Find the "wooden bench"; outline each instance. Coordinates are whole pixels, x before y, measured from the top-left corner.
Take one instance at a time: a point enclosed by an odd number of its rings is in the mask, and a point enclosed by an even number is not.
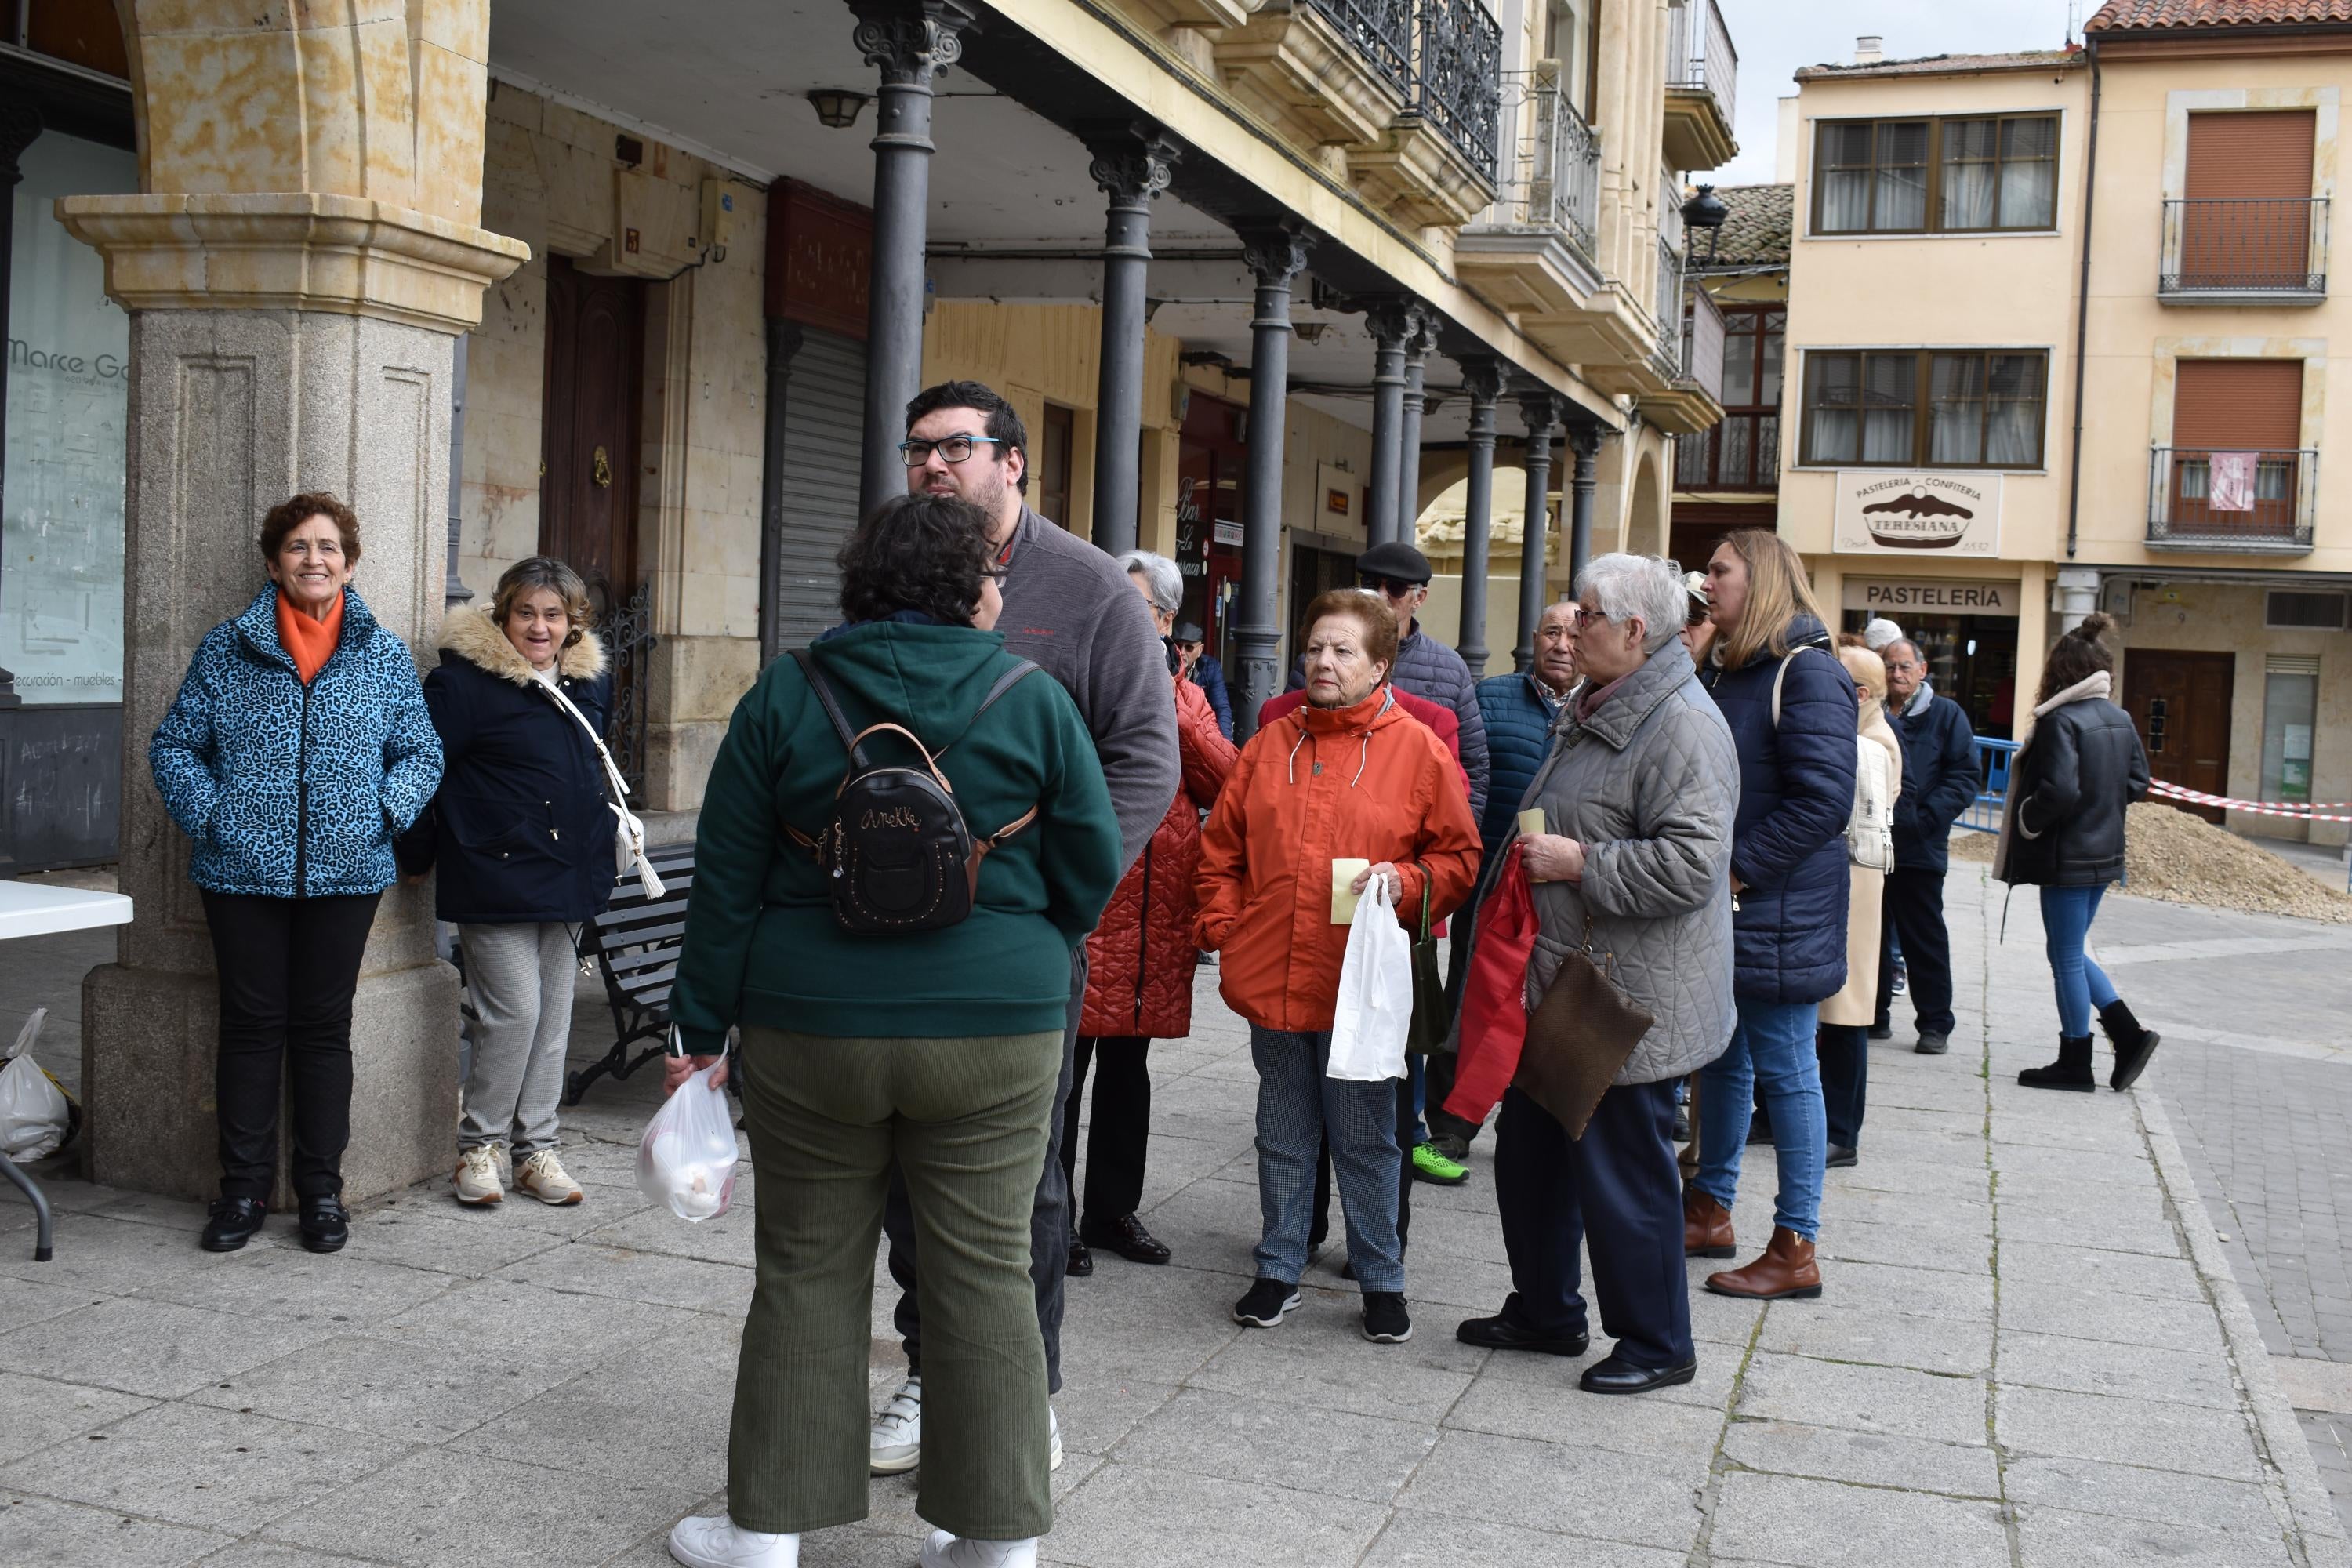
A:
[[[589,1085],[602,1075],[625,1080],[647,1060],[664,1053],[670,1023],[668,1004],[684,931],[688,896],[693,881],[695,847],[690,843],[654,847],[648,857],[666,890],[659,900],[646,897],[634,871],[621,875],[607,910],[582,927],[579,950],[583,962],[593,953],[615,1021],[616,1037],[607,1055],[584,1068],[566,1073],[564,1102],[578,1105]],[[631,1047],[642,1041],[646,1045],[632,1055]]]

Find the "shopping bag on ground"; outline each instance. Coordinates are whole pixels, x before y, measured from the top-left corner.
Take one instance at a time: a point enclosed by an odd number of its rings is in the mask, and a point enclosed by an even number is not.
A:
[[[696,1223],[723,1214],[730,1204],[740,1149],[726,1091],[710,1081],[718,1063],[693,1073],[655,1114],[645,1130],[637,1163],[637,1185],[649,1202],[667,1206],[682,1219]]]
[[[1405,1075],[1405,1047],[1414,1011],[1412,942],[1398,921],[1385,877],[1374,877],[1355,907],[1339,978],[1327,1076],[1334,1079],[1370,1081],[1397,1079]]]
[[[71,1110],[66,1096],[32,1057],[30,1048],[47,1016],[46,1008],[35,1010],[18,1036],[0,1073],[0,1153],[17,1163],[30,1163],[55,1152],[64,1142],[70,1128]]]

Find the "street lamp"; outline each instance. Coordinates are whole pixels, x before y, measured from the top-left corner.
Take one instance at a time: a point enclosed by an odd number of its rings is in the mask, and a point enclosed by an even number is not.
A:
[[[849,89],[820,89],[810,90],[806,96],[815,110],[822,124],[828,128],[845,129],[853,126],[870,96]]]

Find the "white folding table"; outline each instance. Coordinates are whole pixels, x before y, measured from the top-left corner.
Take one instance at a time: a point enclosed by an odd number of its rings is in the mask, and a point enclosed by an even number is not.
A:
[[[132,917],[132,900],[121,894],[0,879],[0,941],[129,923]],[[47,1202],[39,1186],[12,1160],[0,1156],[0,1169],[27,1196],[37,1215],[36,1261],[49,1261],[52,1257],[52,1222]]]

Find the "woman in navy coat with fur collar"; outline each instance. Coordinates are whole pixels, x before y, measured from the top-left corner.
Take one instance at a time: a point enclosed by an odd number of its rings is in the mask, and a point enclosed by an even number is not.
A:
[[[1844,985],[1850,875],[1844,833],[1855,796],[1857,700],[1852,681],[1832,653],[1800,556],[1774,532],[1744,529],[1725,538],[1708,564],[1708,588],[1717,635],[1703,679],[1733,732],[1742,776],[1732,856],[1737,1024],[1728,1050],[1703,1070],[1700,1171],[1685,1194],[1685,1250],[1705,1257],[1736,1255],[1730,1214],[1753,1102],[1760,1098],[1774,1127],[1780,1182],[1771,1244],[1753,1265],[1709,1277],[1710,1291],[1747,1298],[1819,1297],[1822,1283],[1813,1255],[1826,1156],[1825,1114],[1815,1048],[1818,1005]]]
[[[460,1122],[454,1195],[461,1205],[483,1208],[502,1201],[508,1171],[517,1190],[550,1204],[577,1204],[585,1196],[555,1153],[580,926],[604,910],[614,883],[614,824],[593,731],[603,731],[611,685],[582,578],[562,562],[537,556],[512,566],[500,577],[489,612],[459,608],[445,620],[440,666],[426,676],[423,691],[446,761],[439,794],[399,847],[410,875],[437,869],[436,916],[458,926],[468,990],[479,1020]]]

